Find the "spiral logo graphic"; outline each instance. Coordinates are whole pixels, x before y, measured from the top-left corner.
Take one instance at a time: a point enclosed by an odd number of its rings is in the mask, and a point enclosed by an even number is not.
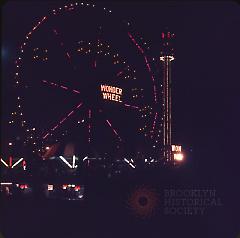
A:
[[[143,185],[136,188],[130,194],[127,201],[127,206],[131,213],[138,218],[147,219],[147,218],[151,218],[155,213],[157,209],[159,201],[159,197],[156,191],[153,189]]]

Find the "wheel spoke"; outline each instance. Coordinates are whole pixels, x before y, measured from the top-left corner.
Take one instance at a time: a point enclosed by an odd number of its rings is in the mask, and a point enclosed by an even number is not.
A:
[[[106,120],[106,121],[109,126],[112,130],[114,134],[118,137],[119,141],[123,141],[122,140],[118,133],[113,127],[111,122],[107,119]]]
[[[147,56],[146,56],[144,51],[141,47],[137,42],[133,36],[129,31],[128,34],[129,37],[141,53],[143,54],[146,66],[148,71],[151,76],[151,79],[153,84],[153,88],[154,100],[156,104],[157,102],[157,92],[155,84],[155,79],[150,66]]]
[[[60,43],[61,48],[63,48],[63,50],[65,53],[65,55],[69,61],[71,60],[71,56],[69,52],[65,49],[64,48],[65,45],[60,36],[59,30],[53,29],[53,32],[54,34],[58,39]]]
[[[54,127],[50,129],[50,131],[54,131],[58,128],[72,115],[84,104],[82,102],[80,103],[70,112],[56,124],[55,125]],[[49,130],[42,138],[42,139],[46,139],[50,134]]]
[[[156,112],[155,115],[152,127],[152,134],[151,138],[153,138],[153,135],[156,124],[156,121],[158,116],[158,112]]]
[[[139,109],[139,107],[134,105],[126,104],[123,105],[126,107],[135,109]]]
[[[119,71],[116,76],[119,77],[122,73],[123,75],[123,72],[124,70],[120,71]]]
[[[46,80],[42,80],[42,81],[44,84],[49,86],[52,87],[61,89],[66,90],[73,93],[78,94],[80,94],[80,91],[75,89],[71,89],[66,86],[57,84],[56,83],[50,82]]]
[[[122,69],[120,69],[116,75],[117,77],[124,76],[122,75],[126,72],[124,71],[129,71],[129,66],[127,66]]]
[[[88,127],[88,141],[90,144],[91,140],[91,125],[90,121],[92,116],[92,112],[90,108],[88,111],[88,120],[89,118]]]
[[[95,58],[93,65],[94,68],[98,67],[97,66],[97,62]]]

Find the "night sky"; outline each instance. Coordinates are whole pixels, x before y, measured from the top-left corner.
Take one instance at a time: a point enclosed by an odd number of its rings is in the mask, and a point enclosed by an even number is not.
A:
[[[107,2],[101,4],[110,8],[117,17],[129,20],[135,28],[138,33],[151,43],[152,52],[158,57],[160,50],[160,40],[161,32],[167,28],[176,34],[175,49],[176,59],[173,64],[172,70],[173,130],[173,143],[182,144],[186,152],[186,173],[191,174],[192,178],[207,184],[216,186],[224,196],[225,200],[224,210],[217,219],[214,214],[215,223],[211,225],[222,228],[226,238],[235,237],[240,230],[240,208],[239,204],[240,198],[239,183],[240,177],[238,144],[240,113],[239,107],[240,97],[239,69],[240,37],[239,27],[240,23],[240,7],[234,2],[183,2],[179,3],[173,2],[160,3],[141,2],[117,3]],[[25,35],[32,27],[48,10],[60,5],[60,3],[35,2],[31,3],[10,2],[2,6],[2,99],[2,127],[6,121],[6,115],[9,111],[8,104],[10,100],[11,82],[13,78],[14,62],[17,52],[17,48],[21,43]]]

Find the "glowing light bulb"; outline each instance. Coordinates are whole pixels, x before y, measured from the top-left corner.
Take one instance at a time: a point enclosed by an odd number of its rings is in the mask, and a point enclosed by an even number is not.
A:
[[[174,154],[174,160],[177,161],[183,161],[184,157],[182,153],[176,153],[178,154]]]

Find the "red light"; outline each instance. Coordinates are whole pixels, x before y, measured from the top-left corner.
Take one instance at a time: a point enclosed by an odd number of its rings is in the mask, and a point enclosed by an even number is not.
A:
[[[27,161],[23,160],[22,165],[24,170],[26,170],[26,162]]]
[[[20,189],[24,189],[25,187],[26,186],[22,184],[21,186],[20,184]]]
[[[75,188],[75,191],[78,191],[82,188],[79,186],[75,186],[74,190]]]
[[[20,187],[20,189],[27,189],[28,187],[28,185],[26,184],[21,184]]]
[[[9,166],[12,167],[12,156],[10,156],[9,159]]]
[[[164,39],[164,33],[162,33],[162,39]]]

